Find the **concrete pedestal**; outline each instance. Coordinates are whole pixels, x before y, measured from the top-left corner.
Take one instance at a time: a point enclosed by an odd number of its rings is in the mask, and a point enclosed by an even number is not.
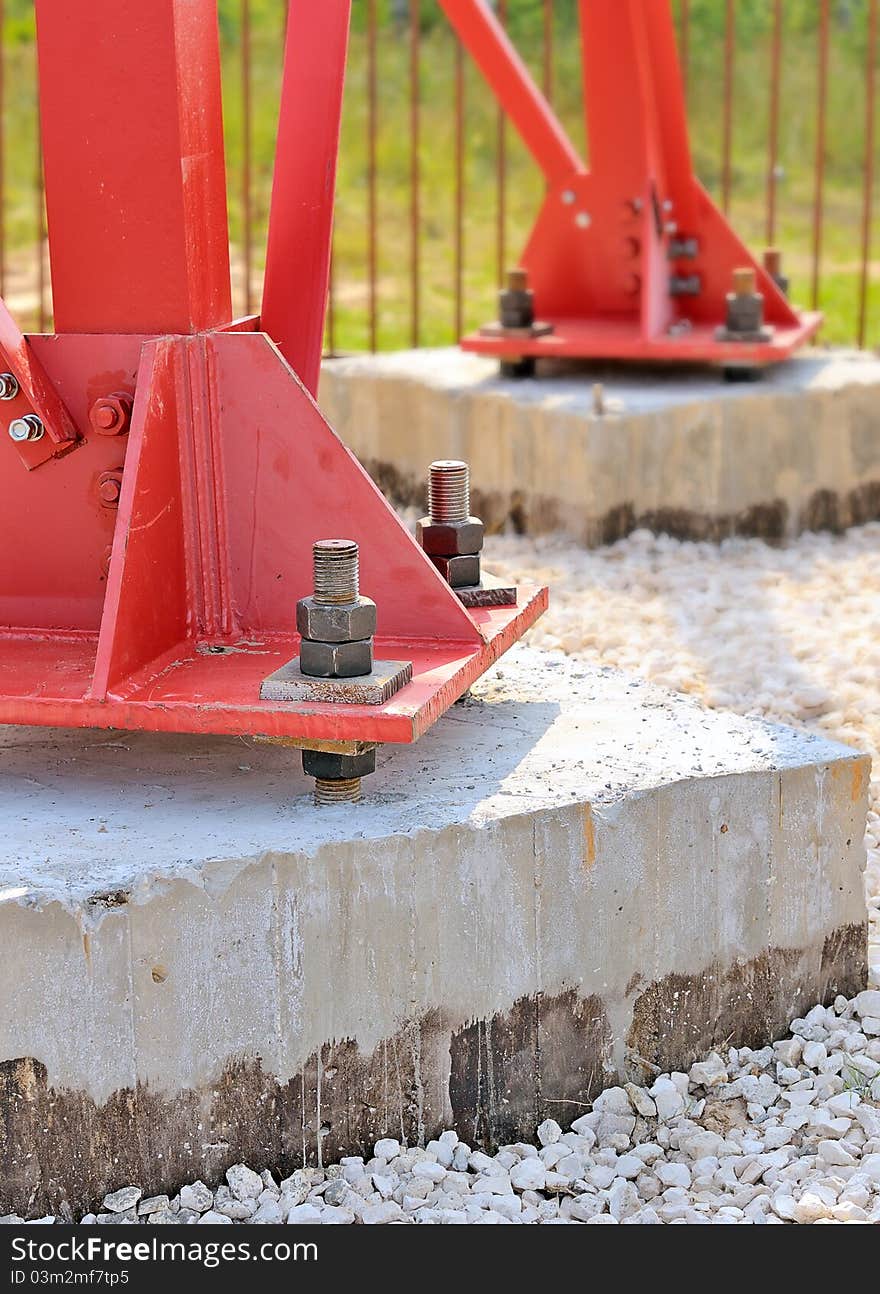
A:
[[[681,1067],[714,1042],[762,1043],[814,1001],[860,990],[865,980],[865,915],[862,876],[868,758],[810,735],[709,710],[636,679],[519,647],[414,748],[384,748],[364,804],[315,810],[292,750],[240,740],[83,731],[0,729],[0,949],[0,1210],[32,1214],[97,1203],[106,1190],[134,1181],[148,1194],[200,1177],[213,1182],[234,1161],[281,1169],[360,1150],[383,1132],[416,1140],[453,1124],[468,1142],[515,1139],[548,1113],[565,1123],[616,1076],[646,1076],[644,1064]]]
[[[755,383],[727,385],[716,370],[548,365],[535,380],[500,379],[495,361],[447,348],[346,358],[325,362],[319,399],[332,424],[394,501],[424,507],[426,466],[435,458],[465,458],[470,464],[475,510],[492,529],[509,524],[528,534],[560,530],[589,546],[611,542],[639,526],[685,538],[717,540],[736,533],[777,540],[810,529],[840,529],[880,517],[880,358],[863,352],[807,352],[765,372]],[[593,384],[602,383],[607,412],[595,413]]]

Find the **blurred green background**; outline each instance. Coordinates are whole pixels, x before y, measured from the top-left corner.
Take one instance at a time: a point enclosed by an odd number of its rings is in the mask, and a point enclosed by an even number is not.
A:
[[[455,41],[435,0],[419,0],[420,214],[420,319],[417,338],[412,328],[410,209],[410,33],[408,0],[377,0],[377,256],[376,341],[381,348],[446,343],[454,339]],[[818,303],[828,316],[822,338],[833,343],[853,343],[857,332],[864,169],[868,0],[831,0],[823,260]],[[783,0],[784,20],[776,242],[783,248],[795,300],[809,302],[817,113],[819,0]],[[7,301],[31,327],[36,306],[37,156],[32,0],[4,0],[4,64],[3,165],[5,182],[4,243]],[[368,68],[366,32],[368,0],[353,0],[353,29],[343,124],[334,256],[333,343],[336,349],[363,349],[371,339],[367,264],[368,164]],[[773,5],[770,0],[736,0],[731,219],[745,240],[757,250],[764,246]],[[464,262],[464,326],[474,326],[493,313],[499,251],[497,232],[498,108],[474,67],[465,59],[466,132]],[[253,297],[258,303],[279,91],[285,0],[249,0],[252,112]],[[689,109],[696,170],[714,196],[720,196],[725,0],[691,0],[689,7]],[[244,304],[240,251],[243,225],[242,0],[219,0],[224,67],[225,121],[237,305]],[[554,0],[553,9],[553,94],[555,106],[578,147],[583,147],[576,0]],[[503,259],[514,261],[540,204],[544,181],[509,128]],[[544,18],[543,0],[506,0],[508,29],[539,80],[542,74]],[[880,203],[875,192],[867,344],[880,345]]]

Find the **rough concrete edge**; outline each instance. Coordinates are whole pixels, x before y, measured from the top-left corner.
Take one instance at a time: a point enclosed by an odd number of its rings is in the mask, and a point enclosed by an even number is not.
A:
[[[281,851],[274,847],[236,858],[212,858],[197,862],[182,861],[140,875],[133,886],[96,891],[84,900],[70,900],[45,892],[19,894],[0,890],[0,916],[9,903],[31,912],[50,912],[54,908],[77,919],[84,934],[96,932],[108,915],[129,904],[141,907],[164,895],[177,883],[187,884],[211,898],[220,898],[245,871],[273,865],[278,858],[314,860],[327,849],[348,847],[360,838],[356,836],[314,841],[312,846]],[[528,809],[518,807],[502,815],[475,816],[450,824],[450,828],[480,834],[505,821],[515,824],[580,807],[587,810],[610,809],[628,802],[637,803],[659,792],[693,780],[691,774],[666,781],[658,781],[606,797],[580,798],[575,794],[555,804]],[[700,774],[700,780],[707,785],[721,783],[753,773],[770,775],[811,768],[864,764],[865,810],[867,814],[867,790],[873,763],[869,754],[820,737],[823,749],[808,757],[731,772]],[[383,847],[392,849],[396,842],[437,836],[437,828],[416,826],[382,836]]]
[[[562,500],[515,489],[505,492],[480,489],[479,482],[472,482],[473,511],[482,517],[489,534],[511,529],[518,534],[562,534],[590,548],[613,543],[640,528],[681,540],[719,542],[731,537],[760,538],[774,544],[814,530],[839,534],[851,526],[880,520],[880,476],[860,481],[843,491],[818,487],[793,510],[785,499],[771,496],[734,511],[707,511],[662,505],[637,509],[632,503],[618,502],[601,514],[586,517],[576,530],[566,523]],[[326,371],[332,385],[329,415],[352,402],[345,365],[364,386],[376,390],[391,382],[415,396],[425,391],[425,379],[414,374],[370,369],[368,356],[334,360]],[[365,469],[396,507],[424,507],[425,479],[382,457],[365,453],[358,456]],[[750,394],[750,406],[756,417],[776,404],[790,405],[807,397],[823,407],[851,388],[863,395],[880,392],[880,383],[874,378],[830,388],[781,388]],[[443,396],[456,406],[479,401],[490,409],[515,405],[515,388],[509,385],[478,393],[459,383],[429,383],[433,397]],[[561,417],[591,425],[657,418],[659,411],[635,409],[625,415],[560,412]],[[671,409],[675,417],[685,419],[705,405],[705,393],[685,398]],[[730,417],[729,401],[719,404],[719,418]]]

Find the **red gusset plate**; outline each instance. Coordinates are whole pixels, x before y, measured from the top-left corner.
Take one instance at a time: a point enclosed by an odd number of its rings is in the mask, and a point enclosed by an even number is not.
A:
[[[311,397],[265,334],[239,331],[157,339],[69,338],[38,344],[49,374],[82,425],[94,394],[121,388],[136,391],[130,433],[122,438],[91,437],[73,454],[28,473],[14,455],[14,445],[0,443],[0,503],[9,534],[0,566],[0,722],[403,743],[414,741],[535,621],[547,605],[546,589],[521,590],[517,606],[466,610],[361,467],[324,420]],[[297,600],[312,592],[312,544],[327,537],[349,537],[360,544],[362,590],[378,604],[375,658],[412,661],[413,681],[382,706],[260,700],[261,682],[300,652],[294,626]],[[102,509],[95,486],[109,467],[123,475],[118,511]]]

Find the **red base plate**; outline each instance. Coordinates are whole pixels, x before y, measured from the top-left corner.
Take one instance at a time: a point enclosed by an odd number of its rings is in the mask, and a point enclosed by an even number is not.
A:
[[[816,334],[822,322],[821,313],[803,313],[797,327],[777,327],[771,341],[763,343],[727,343],[716,340],[714,326],[698,324],[679,334],[645,338],[636,321],[608,319],[554,318],[549,320],[554,330],[552,334],[533,338],[488,337],[479,333],[469,334],[460,343],[465,351],[501,358],[509,357],[617,359],[687,363],[709,363],[727,366],[761,366],[783,361]]]
[[[362,706],[261,701],[261,681],[299,652],[297,636],[269,636],[237,642],[182,644],[153,665],[148,676],[131,676],[122,692],[98,701],[89,697],[97,644],[97,635],[0,633],[0,723],[133,729],[397,743],[414,742],[547,608],[547,590],[521,590],[517,607],[475,609],[471,616],[483,635],[483,644],[377,639],[375,649],[378,657],[413,660],[413,680],[383,706]]]

